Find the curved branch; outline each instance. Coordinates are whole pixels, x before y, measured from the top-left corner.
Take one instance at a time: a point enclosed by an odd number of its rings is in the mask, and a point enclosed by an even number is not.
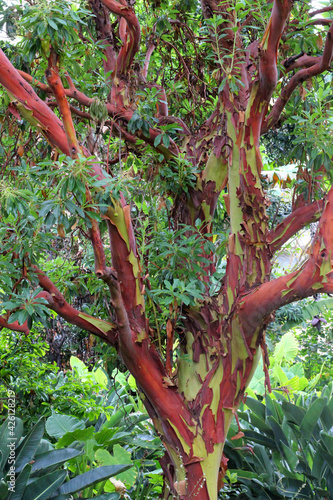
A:
[[[260,324],[267,319],[271,313],[285,304],[311,296],[317,293],[332,293],[333,289],[333,261],[332,257],[333,241],[333,232],[332,228],[333,220],[333,187],[328,194],[320,220],[316,235],[315,235],[308,260],[299,270],[261,285],[242,298],[240,306],[241,314],[241,320],[246,327]]]
[[[276,101],[269,115],[263,124],[261,130],[261,134],[265,133],[277,123],[285,106],[289,100],[293,92],[297,86],[312,77],[320,74],[329,69],[332,60],[333,50],[333,22],[327,34],[323,55],[318,59],[317,63],[307,68],[301,69],[290,79],[288,83],[283,89],[280,96]]]
[[[332,22],[332,20],[330,19],[321,18],[319,19],[315,19],[306,23],[306,26],[317,26],[315,25],[329,26]]]
[[[91,0],[90,2],[93,12],[95,16],[95,22],[97,35],[102,44],[105,57],[105,60],[103,57],[103,62],[104,70],[105,74],[108,74],[108,80],[110,79],[111,73],[115,70],[116,66],[116,60],[117,60],[114,48],[114,35],[110,19],[109,10],[102,2],[101,0]]]
[[[58,72],[55,68],[50,67],[46,71],[46,77],[49,85],[55,97],[62,117],[69,148],[70,154],[72,158],[77,158],[78,154],[82,152],[77,139],[75,129],[73,124],[72,117],[69,105],[66,98],[63,85]]]
[[[293,235],[311,223],[319,220],[323,210],[324,204],[324,200],[320,200],[296,209],[289,215],[269,233],[267,240],[270,245],[271,252],[274,253],[280,249]]]
[[[117,59],[115,72],[117,76],[125,76],[126,72],[130,68],[136,53],[138,52],[140,44],[140,24],[132,8],[128,6],[125,0],[118,2],[114,0],[102,0],[102,3],[113,13],[119,16],[126,21],[127,24],[125,30],[123,22],[121,22],[121,37],[123,44],[118,55]]]
[[[145,59],[142,71],[142,78],[146,81],[147,79],[150,61],[152,55],[154,51],[156,46],[156,42],[154,41],[150,43],[145,56]]]
[[[140,139],[146,142],[163,154],[167,158],[176,155],[177,157],[179,150],[177,144],[172,140],[170,140],[170,145],[167,149],[162,143],[155,147],[154,142],[157,136],[161,134],[160,130],[150,128],[150,133],[149,137],[145,136],[141,131],[137,131],[135,136],[126,131],[124,127],[120,127],[122,136],[125,140],[134,144]],[[66,73],[65,77],[69,85],[69,89],[64,89],[64,92],[67,97],[75,99],[76,101],[85,106],[90,107],[94,100],[94,99],[88,97],[77,89],[74,84],[68,73]],[[109,102],[105,104],[109,115],[115,119],[122,119],[128,122],[133,117],[133,110],[123,107],[117,107]],[[40,82],[21,70],[19,73],[24,79],[30,83],[35,84],[42,90],[48,93],[52,93],[50,87]],[[90,115],[79,110],[74,107],[70,106],[71,111],[79,116],[89,119],[92,119]],[[161,101],[160,108],[162,112],[167,113],[167,105],[164,105]],[[69,156],[69,148],[66,154]],[[39,100],[45,104],[44,101]]]
[[[289,0],[275,0],[273,5],[272,14],[260,45],[259,80],[259,94],[262,100],[268,101],[277,83],[277,53],[280,40],[282,34],[292,6],[292,2]]]
[[[12,331],[22,332],[26,335],[28,335],[30,331],[27,325],[27,321],[25,322],[21,325],[16,321],[12,323],[8,323],[7,318],[3,316],[0,316],[0,331],[2,328],[6,328]]]
[[[156,27],[156,23],[155,23],[152,29],[152,33],[149,37],[148,44],[148,48],[146,53],[145,58],[144,64],[142,70],[142,77],[145,82],[147,79],[150,61],[153,52],[157,45],[157,43],[155,39]]]
[[[46,299],[50,308],[69,323],[77,326],[99,337],[111,345],[115,345],[117,340],[117,328],[113,323],[95,318],[85,313],[79,311],[70,305],[58,289],[47,276],[47,275],[36,266],[32,266],[32,270],[36,273],[39,283],[39,284],[44,291],[37,295]]]
[[[326,7],[310,12],[309,15],[310,17],[314,17],[316,15],[321,14],[326,12],[330,12],[333,11],[333,6],[328,6],[330,7]]]
[[[39,129],[51,145],[59,149],[70,157],[70,152],[68,147],[67,140],[62,123],[45,102],[40,99],[31,87],[25,80],[16,70],[0,48],[0,83],[8,92],[12,100],[12,104],[27,121],[35,126],[37,125]]]
[[[293,70],[301,68],[308,68],[313,66],[318,63],[321,57],[319,56],[310,56],[306,54],[302,53],[297,55],[289,57],[288,59],[283,62],[283,66],[285,67],[287,73],[288,72],[293,71]]]

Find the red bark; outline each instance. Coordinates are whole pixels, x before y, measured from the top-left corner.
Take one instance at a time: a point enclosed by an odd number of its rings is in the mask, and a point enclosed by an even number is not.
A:
[[[220,291],[213,298],[209,293],[209,275],[214,269],[214,256],[206,253],[202,244],[202,257],[206,257],[203,298],[191,307],[182,306],[182,329],[180,333],[178,373],[173,372],[172,350],[176,331],[172,318],[166,322],[166,363],[151,342],[151,331],[145,313],[145,296],[140,262],[131,217],[131,208],[124,195],[110,196],[104,217],[107,223],[113,267],[108,266],[98,222],[91,217],[87,232],[94,251],[95,273],[109,288],[115,321],[109,322],[95,319],[73,308],[46,275],[36,267],[32,268],[43,290],[40,295],[46,299],[50,307],[67,321],[98,336],[116,347],[122,360],[136,379],[147,409],[166,448],[166,455],[161,463],[173,494],[184,500],[196,497],[205,500],[216,499],[220,461],[226,469],[223,447],[231,420],[245,392],[262,350],[267,364],[264,331],[273,311],[289,302],[321,292],[331,292],[333,288],[331,253],[333,246],[333,191],[323,200],[296,209],[273,230],[269,231],[265,196],[260,177],[262,163],[259,145],[260,135],[276,124],[286,103],[299,83],[328,69],[332,60],[333,24],[327,34],[323,55],[317,58],[306,55],[293,56],[285,61],[286,73],[297,70],[283,89],[267,117],[267,109],[278,79],[277,66],[278,46],[285,29],[292,5],[291,0],[274,0],[272,13],[263,38],[244,50],[241,37],[242,26],[236,23],[229,3],[212,0],[201,0],[204,17],[209,20],[214,13],[224,21],[218,27],[218,38],[211,29],[211,42],[220,59],[218,63],[221,76],[226,82],[217,96],[216,110],[192,135],[182,120],[168,116],[168,105],[160,102],[157,113],[160,126],[172,122],[181,124],[185,146],[171,139],[169,148],[154,142],[162,130],[152,126],[148,138],[142,131],[128,132],[127,126],[135,110],[133,79],[133,62],[140,45],[140,26],[134,11],[125,0],[90,0],[99,22],[97,31],[106,56],[105,73],[112,71],[112,86],[106,105],[114,132],[133,145],[140,138],[162,153],[167,161],[185,151],[189,162],[197,169],[196,183],[176,197],[170,221],[176,228],[180,224],[195,225],[199,218],[201,237],[210,239],[214,214],[221,191],[227,186],[230,203],[229,213],[231,224],[226,272]],[[77,89],[68,74],[66,78],[69,88],[64,90],[56,65],[51,63],[47,72],[48,85],[34,81],[30,75],[16,71],[0,51],[0,82],[9,92],[12,100],[11,109],[38,127],[53,147],[74,158],[80,153],[88,157],[90,152],[78,143],[71,110],[85,118],[91,116],[85,111],[73,109],[66,99],[71,97],[88,109],[94,101]],[[272,255],[301,228],[319,218],[319,227],[307,262],[300,270],[269,282]],[[31,88],[27,81],[55,97],[62,122]],[[99,163],[89,159],[90,175],[101,181],[99,190],[107,189],[108,180]],[[176,53],[191,89],[191,67],[174,42],[165,41]],[[136,72],[147,81],[151,55],[155,47],[155,39],[152,33],[143,68]],[[119,17],[119,35],[122,45],[117,53],[108,11]],[[28,333],[26,325],[9,324],[4,317],[0,317],[0,326]],[[158,88],[158,100],[166,100],[166,91],[154,82],[145,81],[145,86]],[[232,93],[230,79],[241,78],[244,85]],[[86,198],[93,202],[93,195],[86,185]],[[231,62],[230,46],[235,48]]]

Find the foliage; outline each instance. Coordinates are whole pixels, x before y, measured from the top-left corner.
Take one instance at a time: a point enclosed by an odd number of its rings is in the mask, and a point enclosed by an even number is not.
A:
[[[298,355],[299,351],[299,346],[295,333],[291,330],[282,336],[280,341],[275,346],[274,351],[269,359],[270,363],[269,368],[269,375],[271,386],[273,390],[288,394],[298,393],[304,391],[311,392],[318,383],[320,376],[319,372],[310,374],[309,381],[305,376],[303,365]],[[247,390],[248,394],[253,397],[262,396],[266,393],[267,387],[266,388],[267,380],[263,368],[263,364],[261,361],[256,370],[252,380]]]
[[[81,455],[82,451],[74,447],[70,448],[55,449],[48,441],[42,439],[44,431],[45,422],[41,420],[21,439],[23,432],[23,422],[12,413],[0,428],[0,458],[0,485],[1,497],[5,500],[15,499],[20,500],[27,500],[32,497],[41,499],[64,498],[71,494],[75,494],[101,481],[129,468],[129,465],[116,465],[93,468],[90,472],[68,480],[68,463]],[[119,498],[118,494],[114,499]]]
[[[332,334],[331,330],[332,318],[331,310],[332,304],[332,298],[317,297],[317,300],[308,299],[298,302],[289,304],[276,312],[274,322],[269,326],[268,333],[270,339],[274,339],[274,344],[286,331],[291,330],[299,343],[298,358],[301,362],[306,378],[319,377],[317,383],[317,387],[322,387],[328,383],[331,379],[332,373]]]
[[[48,350],[48,345],[41,339],[40,334],[23,337],[19,334],[8,332],[1,335],[1,365],[0,372],[1,382],[0,386],[2,399],[9,389],[15,392],[19,405],[17,409],[17,413],[26,425],[30,425],[42,416],[47,417],[53,411],[71,414],[80,418],[85,417],[92,421],[96,420],[101,414],[107,414],[111,409],[105,402],[111,389],[111,384],[101,367],[96,367],[91,373],[78,358],[72,357],[71,362],[72,370],[60,371],[56,365],[42,361]],[[4,415],[6,415],[6,404],[4,404]]]
[[[230,431],[226,451],[229,458],[230,475],[236,474],[238,483],[242,484],[242,492],[238,498],[277,498],[310,498],[314,499],[331,498],[333,483],[333,445],[331,432],[333,423],[333,411],[332,382],[319,394],[300,395],[295,394],[289,399],[277,392],[266,396],[263,401],[248,397],[243,411],[239,413],[244,434],[244,438],[233,437],[235,427]]]
[[[94,489],[95,494],[109,493],[128,489],[130,498],[136,499],[137,492],[155,489],[156,495],[160,486],[157,481],[156,486],[143,484],[142,473],[153,475],[158,465],[157,459],[161,456],[161,446],[160,441],[152,431],[151,425],[147,422],[148,416],[144,410],[142,403],[131,395],[136,386],[132,377],[128,382],[124,374],[118,373],[115,378],[115,385],[113,389],[108,395],[104,405],[108,410],[108,414],[101,414],[95,422],[79,419],[69,415],[55,413],[46,420],[46,431],[50,437],[57,440],[55,446],[57,450],[69,446],[75,446],[82,450],[81,455],[74,460],[70,461],[68,467],[75,477],[88,471],[93,465],[106,466],[121,464],[132,464],[132,469],[123,473],[115,474],[116,482],[105,481]],[[79,368],[87,374],[86,370],[79,362]],[[93,489],[86,492],[87,497],[93,494]]]
[[[228,0],[187,0],[183,2],[103,0],[34,0],[9,6],[0,0],[0,24],[10,36],[0,52],[0,145],[1,167],[0,196],[0,275],[0,327],[21,333],[2,332],[5,387],[22,395],[21,416],[27,422],[37,419],[38,410],[31,411],[32,398],[43,407],[50,439],[59,447],[74,443],[84,452],[67,466],[74,477],[60,487],[60,495],[79,491],[79,474],[88,481],[83,495],[113,494],[117,486],[103,478],[96,487],[87,485],[98,463],[102,467],[129,462],[135,466],[120,477],[132,498],[153,494],[217,500],[217,485],[226,477],[234,485],[237,473],[226,471],[223,449],[229,426],[247,389],[262,400],[264,390],[263,373],[256,370],[262,351],[266,383],[268,369],[279,399],[313,389],[321,373],[307,381],[300,361],[295,358],[299,345],[291,332],[278,341],[269,369],[265,331],[276,310],[285,307],[270,331],[280,335],[291,320],[300,322],[304,316],[290,303],[332,291],[332,243],[333,199],[330,132],[332,115],[330,64],[333,56],[331,6],[313,13],[311,2]],[[34,374],[32,361],[38,363],[46,349],[28,335],[44,326],[53,342],[65,321],[74,326],[69,339],[87,332],[86,352],[92,353],[92,334],[113,348],[102,350],[106,366],[90,357],[89,367],[72,356],[70,374],[57,358],[60,370],[40,363]],[[273,270],[274,257],[304,227],[319,220],[312,246],[296,270]],[[301,478],[285,462],[296,458],[276,442],[268,453],[284,455],[270,484],[277,495],[284,482],[288,492]],[[293,430],[279,409],[278,399],[266,397],[266,406],[273,414],[262,419],[272,438],[282,425],[287,445]],[[162,492],[157,476],[160,441],[152,435],[147,413],[163,442],[166,454],[160,461],[166,483]],[[314,478],[306,479],[305,493],[319,492],[327,486],[318,482],[311,461],[305,456]],[[133,376],[125,383],[113,369],[115,353]],[[23,348],[32,352],[25,361],[18,358],[24,342],[22,333],[32,340]],[[305,305],[318,330],[325,320],[311,312],[312,304]],[[136,383],[144,403],[136,401]],[[138,472],[140,460],[149,470]],[[146,485],[148,471],[155,486]],[[279,478],[285,470],[296,475]],[[290,442],[292,451],[298,458],[296,446]],[[248,426],[257,413],[252,409]]]

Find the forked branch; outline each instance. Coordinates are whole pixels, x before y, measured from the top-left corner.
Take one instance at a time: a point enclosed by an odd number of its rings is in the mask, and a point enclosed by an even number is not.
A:
[[[287,241],[299,231],[311,223],[318,221],[322,213],[324,205],[324,200],[318,200],[304,206],[300,207],[293,211],[282,222],[276,226],[276,228],[269,233],[268,240],[271,252],[274,253],[280,249]]]
[[[115,72],[117,76],[123,77],[131,66],[136,53],[138,52],[140,44],[140,24],[132,8],[127,5],[126,0],[117,1],[113,0],[102,0],[102,3],[113,13],[119,16],[126,21],[126,27],[121,19],[120,26],[120,36],[123,43],[118,55],[117,59]]]
[[[329,193],[324,203],[323,212],[320,219],[318,229],[313,241],[308,260],[299,270],[266,283],[264,283],[246,295],[242,301],[240,307],[242,324],[253,327],[264,322],[272,312],[286,304],[298,300],[314,295],[316,293],[333,293],[333,261],[331,253],[333,246],[333,232],[332,228],[333,214],[333,187]]]

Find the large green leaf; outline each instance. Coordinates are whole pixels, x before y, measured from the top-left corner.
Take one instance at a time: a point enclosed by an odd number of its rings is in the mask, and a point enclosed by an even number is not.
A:
[[[324,426],[326,431],[329,431],[333,426],[333,414],[331,410],[330,410],[328,406],[325,406],[321,414],[320,418]]]
[[[58,414],[53,414],[47,419],[46,424],[46,430],[49,435],[58,439],[65,435],[68,432],[74,431],[76,429],[84,429],[85,425],[83,421],[75,417],[66,415]]]
[[[304,408],[300,407],[285,400],[285,401],[282,402],[282,408],[287,419],[287,421],[291,421],[299,425],[300,426],[304,417],[306,412]]]
[[[279,365],[284,359],[288,362],[293,361],[297,354],[299,348],[297,339],[292,331],[290,331],[283,335],[280,341],[276,344],[273,356],[274,361]]]
[[[32,459],[44,434],[45,424],[44,420],[40,420],[32,429],[28,435],[24,439],[20,444],[17,450],[16,455],[17,456],[15,465],[16,467],[16,471],[20,472],[26,464],[30,462]]]
[[[22,500],[48,500],[54,492],[55,493],[64,481],[67,475],[67,471],[57,471],[45,475],[37,479],[29,484],[25,490],[24,495]]]
[[[247,397],[246,400],[246,404],[251,410],[253,412],[262,420],[265,421],[265,405],[263,404],[259,401],[253,398],[249,397]]]
[[[31,471],[31,466],[30,464],[26,464],[16,479],[15,484],[15,492],[9,492],[11,493],[7,496],[6,500],[21,500],[27,484]]]
[[[266,450],[263,446],[259,446],[258,445],[254,446],[254,456],[257,462],[261,468],[260,472],[266,476],[269,483],[273,483],[273,469],[271,461]],[[257,472],[259,471],[256,468]]]
[[[46,468],[54,465],[63,463],[83,453],[83,451],[72,448],[67,448],[63,449],[54,450],[38,455],[38,456],[32,466],[32,472]]]
[[[333,436],[321,430],[320,435],[330,455],[333,457]]]
[[[59,490],[59,494],[68,494],[77,492],[82,490],[99,482],[114,476],[132,467],[132,465],[114,465],[112,466],[103,466],[93,469],[74,478],[69,481],[62,486]]]
[[[18,418],[14,417],[15,418],[7,418],[1,427],[0,432],[0,451],[2,455],[2,464],[1,462],[0,470],[4,468],[12,448],[16,448],[22,435],[23,431],[23,425],[22,421]]]
[[[266,407],[266,417],[270,415],[271,415],[275,418],[277,422],[282,422],[283,418],[283,413],[281,405],[268,394],[267,393],[265,397]]]
[[[71,444],[75,441],[81,442],[85,442],[92,438],[94,434],[94,427],[93,426],[83,429],[77,429],[73,431],[69,432],[68,432],[62,436],[59,440],[56,445],[57,448],[61,448],[67,446]]]
[[[277,489],[280,494],[285,498],[300,499],[312,499],[313,497],[310,489],[306,482],[300,480],[288,478],[283,478],[277,485]]]
[[[96,451],[96,459],[100,465],[105,466],[121,464],[127,464],[132,463],[131,458],[131,453],[118,444],[113,447],[113,451],[112,456],[106,449],[101,449]],[[132,468],[122,473],[117,474],[117,479],[121,480],[127,487],[133,486],[137,477],[137,468]],[[105,491],[109,491],[107,488]]]
[[[288,441],[280,425],[273,416],[269,416],[268,418],[267,416],[267,421],[271,428],[272,428],[275,438],[276,443],[280,450],[283,450],[281,443],[284,443],[287,447],[288,445]]]
[[[323,465],[324,467],[325,462],[324,458],[320,450],[318,449],[317,449],[314,455],[311,473],[312,473],[312,475],[318,479],[321,479],[322,477]]]
[[[297,456],[292,450],[292,449],[283,442],[281,442],[283,453],[286,459],[291,470],[294,470],[296,466],[298,461],[298,457]]]
[[[271,449],[276,449],[276,444],[274,440],[263,435],[262,434],[252,430],[247,430],[247,428],[244,432],[246,439],[254,442],[264,446]]]
[[[0,498],[6,498],[6,496],[8,492],[8,486],[6,482],[2,480],[0,480]]]
[[[325,399],[321,398],[317,398],[310,406],[307,411],[303,418],[300,428],[301,433],[308,438],[312,434],[324,408],[326,403]]]

